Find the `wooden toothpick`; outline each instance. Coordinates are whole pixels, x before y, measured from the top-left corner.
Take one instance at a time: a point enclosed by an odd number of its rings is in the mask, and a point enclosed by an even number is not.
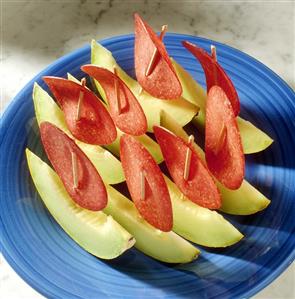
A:
[[[217,56],[216,47],[213,45],[211,45],[211,55],[215,63],[217,62]],[[214,70],[213,68],[214,74],[214,79],[216,85],[217,83],[217,77],[216,64],[214,64],[213,66]]]
[[[145,195],[146,197],[145,190],[145,172],[143,171],[141,171],[140,174],[141,194],[141,200],[145,200]]]
[[[75,152],[71,152],[72,163],[72,167],[73,181],[74,189],[77,189],[78,185],[78,173],[77,162],[77,158]]]
[[[211,45],[211,55],[215,62],[217,62],[217,58],[216,47],[213,45]]]
[[[224,122],[221,129],[221,130],[215,145],[213,151],[216,156],[219,153],[223,146],[227,135],[227,128],[224,124]]]
[[[77,107],[76,117],[76,121],[79,121],[80,119],[81,113],[81,109],[84,97],[84,92],[82,91],[80,91],[79,96]],[[84,88],[86,84],[86,79],[85,77],[81,79],[81,84]]]
[[[84,92],[82,91],[80,91],[79,96],[77,107],[76,120],[77,121],[81,120],[80,119],[81,113],[81,108],[84,96]]]
[[[121,113],[121,108],[120,97],[120,93],[119,86],[117,78],[113,79],[116,81],[114,81],[115,89],[116,100],[117,106],[117,112],[119,116]],[[117,77],[117,69],[115,65],[114,68],[114,73]]]
[[[146,70],[145,75],[146,76],[148,77],[152,72],[157,56],[158,51],[157,48],[155,48],[152,55],[151,59]],[[168,25],[163,25],[161,29],[160,37],[159,35],[160,40],[163,40],[165,34],[168,28]]]
[[[184,176],[183,176],[185,181],[187,181],[189,176],[190,166],[191,162],[191,158],[192,152],[190,148],[187,148],[186,155],[184,171]],[[194,141],[194,136],[192,135],[190,135],[188,139],[189,146],[190,145],[192,145]]]

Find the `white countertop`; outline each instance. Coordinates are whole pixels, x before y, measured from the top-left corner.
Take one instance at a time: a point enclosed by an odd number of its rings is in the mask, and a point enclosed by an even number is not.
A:
[[[281,76],[288,84],[295,88],[295,60],[294,56],[295,40],[295,6],[294,1],[165,1],[102,1],[82,0],[78,1],[34,0],[5,1],[1,0],[2,12],[2,63],[0,72],[1,76],[1,113],[16,94],[29,80],[46,66],[57,58],[88,43],[93,38],[98,39],[133,32],[132,12],[137,11],[150,23],[155,30],[159,30],[162,24],[169,24],[169,31],[201,36],[222,42],[237,48],[255,57]],[[22,299],[27,298],[33,299],[44,298],[19,278],[1,256],[0,269],[0,297],[4,299]],[[253,298],[260,299],[288,299],[295,298],[295,268],[294,263],[279,278]]]

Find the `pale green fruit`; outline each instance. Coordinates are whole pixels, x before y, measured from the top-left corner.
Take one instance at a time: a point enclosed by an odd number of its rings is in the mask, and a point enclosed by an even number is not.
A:
[[[112,184],[120,183],[125,180],[122,168],[120,161],[109,152],[100,146],[96,145],[92,145],[84,143],[78,140],[75,140],[76,143],[83,151],[88,157],[96,168],[105,183]],[[69,136],[74,139],[67,127],[65,120],[64,115],[62,111],[56,103],[49,95],[46,91],[41,88],[36,82],[33,90],[33,99],[36,117],[39,125],[42,122],[47,121],[53,124],[65,132]]]
[[[162,163],[163,159],[159,145],[152,139],[148,136],[144,134],[145,135],[137,136],[133,136],[138,140],[142,143],[142,144],[149,152],[153,157],[157,163]],[[124,133],[117,128],[117,138],[112,144],[106,145],[103,146],[119,158],[120,155],[120,139],[121,137]],[[81,82],[69,73],[67,75],[69,80],[73,81],[80,84]],[[107,105],[105,105],[107,109],[108,109]]]
[[[207,96],[205,90],[195,81],[191,75],[182,68],[179,64],[172,60],[174,67],[182,85],[183,91],[182,96],[192,103],[199,106],[200,108],[199,114],[193,119],[193,124],[195,124],[200,130],[204,130],[205,122],[205,110],[206,100]],[[243,146],[243,150],[245,154],[249,154],[258,152],[262,151],[271,145],[273,141],[268,135],[261,130],[256,127],[251,123],[237,116],[237,120]],[[181,125],[176,116],[175,118],[178,122]],[[174,116],[171,112],[170,114]]]
[[[162,100],[152,96],[146,92],[141,90],[139,83],[122,70],[113,57],[111,52],[93,40],[91,44],[91,63],[94,65],[105,68],[113,72],[114,68],[116,66],[118,75],[130,89],[137,98],[141,105],[145,113],[148,124],[148,131],[152,132],[153,125],[160,125],[160,117],[161,111],[168,111],[177,118],[178,122],[183,126],[190,122],[200,108],[182,97],[174,100]],[[96,87],[103,98],[106,102],[105,93],[97,81],[95,81]]]
[[[167,184],[172,202],[173,212],[173,231],[185,238],[195,243],[209,247],[226,247],[234,244],[241,240],[243,236],[236,228],[221,215],[216,212],[206,208],[204,208],[194,203],[186,198],[172,181],[166,177],[165,179]]]
[[[70,197],[64,187],[58,175],[43,161],[29,150],[26,148],[26,153],[29,169],[34,183],[39,194],[50,213],[69,236],[74,240],[83,248],[90,253],[100,258],[107,259],[112,259],[120,255],[135,244],[135,239],[119,224],[111,217],[100,211],[89,211],[78,206]]]
[[[110,215],[134,236],[136,240],[135,247],[147,255],[152,257],[160,261],[170,263],[187,263],[197,258],[199,254],[199,250],[182,238],[173,232],[163,232],[153,227],[142,218],[138,212],[132,201],[131,201],[115,189],[107,185],[107,190],[109,198],[107,207],[104,210],[105,213]]]
[[[270,203],[269,199],[268,199],[260,192],[245,180],[244,180],[242,184],[239,189],[235,190],[231,190],[224,187],[221,183],[217,182],[217,185],[221,193],[222,199],[222,206],[220,210],[224,212],[229,214],[240,215],[248,215],[253,214],[262,210],[266,208]],[[168,114],[163,112],[161,120],[161,125],[168,129],[177,135],[181,137],[186,140],[188,140],[188,135],[178,123]],[[194,142],[194,147],[200,156],[205,163],[205,154],[201,148]]]

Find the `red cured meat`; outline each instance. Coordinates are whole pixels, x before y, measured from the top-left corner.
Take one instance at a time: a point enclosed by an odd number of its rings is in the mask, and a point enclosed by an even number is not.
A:
[[[50,89],[64,113],[67,126],[74,137],[86,143],[99,145],[110,144],[116,139],[117,133],[115,125],[109,113],[98,97],[86,87],[66,79],[55,77],[42,77]],[[77,117],[78,104],[80,95],[82,94],[82,100],[80,106],[80,116]]]
[[[145,220],[155,227],[163,231],[169,231],[172,229],[173,221],[171,200],[165,180],[159,167],[153,159],[149,152],[144,148],[142,144],[133,137],[129,135],[123,135],[120,140],[120,154],[122,165],[126,179],[127,185],[134,203],[139,212]],[[145,197],[142,199],[141,173],[144,172],[145,182]]]
[[[238,95],[236,90],[232,82],[228,76],[218,62],[214,60],[214,58],[209,55],[205,50],[191,43],[184,41],[183,44],[199,61],[205,73],[206,79],[207,91],[208,93],[212,86],[216,85],[221,87],[225,92],[227,96],[230,101],[233,108],[234,114],[236,117],[240,111],[240,103]]]
[[[223,90],[217,86],[213,86],[210,90],[208,94],[206,105],[205,139],[205,150],[207,165],[211,172],[223,185],[230,189],[235,189],[239,188],[243,181],[245,169],[245,160],[242,146],[241,139],[236,120],[231,104]]]
[[[107,193],[103,181],[95,168],[83,152],[68,135],[49,122],[42,122],[40,126],[41,139],[46,153],[53,167],[58,175],[61,179],[68,193],[75,202],[80,206],[87,209],[95,211],[102,210],[107,204]],[[75,184],[75,176],[73,170],[73,161],[72,155],[74,154],[76,158],[76,187]]]
[[[211,209],[218,209],[221,205],[221,197],[213,177],[194,149],[193,145],[185,141],[181,138],[175,135],[166,129],[158,126],[154,126],[154,133],[159,144],[169,172],[173,180],[183,194],[190,200],[203,207]],[[184,177],[184,174],[186,158],[186,154],[188,150],[191,151],[191,156],[187,181]]]
[[[134,14],[135,34],[135,46],[134,50],[135,70],[137,80],[144,89],[153,96],[162,99],[175,99],[180,97],[182,93],[182,88],[164,45],[162,41],[151,28],[138,14]],[[146,71],[152,58],[155,49],[157,49],[157,57],[150,75],[146,77]]]
[[[125,83],[115,74],[108,70],[104,68],[99,67],[92,65],[87,65],[80,67],[83,71],[92,77],[97,80],[104,90],[106,97],[108,101],[110,113],[117,127],[122,131],[128,134],[139,136],[145,133],[147,129],[147,121],[143,110],[136,98]],[[118,101],[118,96],[119,98],[119,104]]]

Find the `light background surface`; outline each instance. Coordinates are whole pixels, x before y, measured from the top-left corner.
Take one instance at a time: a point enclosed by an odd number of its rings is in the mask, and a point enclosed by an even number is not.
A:
[[[291,87],[295,88],[295,1],[289,1],[147,1],[136,1],[56,0],[35,0],[5,1],[1,0],[1,113],[21,88],[35,75],[45,67],[59,57],[90,42],[92,38],[99,39],[132,32],[133,28],[132,12],[137,11],[150,23],[155,30],[159,30],[162,24],[169,24],[169,31],[200,36],[222,42],[239,49],[251,55],[265,64],[285,80]],[[4,299],[37,299],[44,298],[35,291],[20,278],[1,256],[0,267],[0,297]],[[253,298],[259,299],[295,299],[295,267],[294,262],[280,277]]]

